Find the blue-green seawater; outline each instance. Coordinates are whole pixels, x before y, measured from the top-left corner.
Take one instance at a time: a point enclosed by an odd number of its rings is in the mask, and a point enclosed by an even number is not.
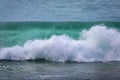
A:
[[[0,60],[1,58],[0,65],[0,80],[119,80],[120,78],[119,74],[120,76],[119,47],[119,40],[118,43],[116,39],[120,40],[119,39],[120,35],[119,37],[120,22],[1,22],[0,25],[0,47],[1,49],[6,48],[12,48],[9,50],[7,49],[1,50],[0,55]],[[73,50],[72,52],[73,54],[68,55],[64,55],[61,53],[65,48],[70,46],[65,47],[62,49],[58,47],[62,47],[60,44],[68,43],[66,42],[59,43],[59,39],[65,39],[69,41],[70,40],[63,37],[61,38],[57,37],[65,34],[71,38],[76,41],[78,40],[79,42],[80,33],[84,30],[86,30],[91,33],[95,31],[101,38],[97,39],[97,37],[94,38],[98,40],[102,38],[103,42],[102,43],[101,41],[99,46],[94,46],[104,50],[103,54],[104,53],[108,53],[107,51],[113,50],[116,49],[114,54],[116,54],[114,58],[112,56],[110,60],[109,57],[105,58],[106,55],[98,55],[94,54],[95,59],[91,64],[91,59],[94,52],[93,48],[92,47],[93,52],[87,57],[88,58],[84,57],[88,55],[82,56],[83,57],[87,59],[85,61],[86,62],[88,63],[84,63],[84,62],[84,58],[82,62],[81,59],[75,60],[74,59],[75,55],[78,50],[78,54],[80,48],[87,49],[82,51],[89,51],[89,45],[91,44],[88,44],[88,48],[81,47],[77,50],[77,47],[75,47],[76,52],[71,46],[69,47]],[[29,40],[32,40],[34,43],[34,40],[48,40],[49,43],[49,39],[54,35],[56,35],[56,36],[55,40],[58,42],[49,44],[45,42],[41,43],[38,43],[38,45],[42,45],[45,46],[44,43],[47,44],[45,48],[45,50],[40,46],[42,48],[38,48],[38,49],[42,49],[43,49],[43,53],[46,54],[44,50],[49,52],[49,49],[48,48],[52,47],[53,44],[58,46],[52,48],[57,48],[54,50],[58,50],[56,53],[53,49],[53,53],[55,52],[55,54],[51,54],[53,57],[49,56],[50,53],[47,54],[48,55],[44,55],[38,50],[38,53],[37,51],[39,57],[31,58],[33,57],[27,58],[26,59],[27,55],[20,57],[26,53],[20,51],[23,49],[15,48],[12,47],[17,45],[23,47],[25,43]],[[32,51],[28,54],[34,54],[35,50],[37,50],[37,47],[40,47],[33,44],[31,48],[32,50],[33,51],[29,50],[29,45],[30,47],[32,43],[28,44],[28,51]],[[116,38],[114,42],[115,46],[116,47],[111,47],[109,41],[113,42],[111,38]],[[109,60],[111,61],[116,59],[119,62],[109,62]],[[108,36],[104,35],[105,34],[110,35],[110,37],[106,38],[104,38]],[[57,60],[56,58],[58,56],[53,56],[57,54],[59,56]],[[96,25],[99,27],[94,27],[92,30],[91,28]],[[68,56],[68,58],[62,58],[66,56]],[[103,32],[101,32],[99,35],[99,31],[104,31]],[[25,60],[30,59],[29,62]],[[104,62],[105,61],[107,60],[108,58],[108,62]],[[114,36],[115,33],[118,36]],[[100,61],[98,60],[103,61],[103,62],[98,62]],[[104,43],[104,40],[108,40],[106,41]],[[14,60],[18,60],[19,61],[14,61]],[[76,46],[78,45],[72,44]],[[102,37],[101,35],[103,33]],[[23,48],[25,48],[26,51],[26,47]],[[101,27],[98,26],[103,26]],[[103,48],[100,47],[102,46]],[[97,52],[100,53],[102,52]],[[36,55],[31,55],[34,56]],[[60,60],[62,59],[63,61]]]
[[[120,0],[0,0],[0,80],[120,80]]]
[[[104,25],[108,27],[109,28],[113,28],[120,29],[120,22],[1,22],[0,25],[0,47],[5,47],[17,45],[23,45],[27,40],[44,39],[48,39],[53,35],[60,35],[65,34],[75,39],[78,39],[79,37],[79,33],[83,30],[87,30],[96,25]]]

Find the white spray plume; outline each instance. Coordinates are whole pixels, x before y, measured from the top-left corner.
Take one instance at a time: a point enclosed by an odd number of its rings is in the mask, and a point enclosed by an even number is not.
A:
[[[33,60],[38,59],[45,59],[50,61],[63,62],[69,61],[82,62],[86,62],[107,61],[120,61],[120,32],[114,29],[109,29],[105,26],[98,25],[96,26],[91,27],[91,29],[87,30],[83,30],[80,34],[80,38],[77,40],[73,39],[66,35],[56,36],[58,35],[53,35],[50,39],[40,40],[33,40],[35,41],[30,40],[25,43],[24,46],[16,46],[4,48],[0,49],[0,60],[8,59],[9,60],[29,60],[29,59]]]

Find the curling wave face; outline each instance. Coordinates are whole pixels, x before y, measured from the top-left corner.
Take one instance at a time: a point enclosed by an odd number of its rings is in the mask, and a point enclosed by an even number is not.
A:
[[[111,28],[108,29],[106,26],[99,25],[91,27],[89,30],[83,30],[80,34],[80,35],[79,39],[74,39],[66,35],[53,35],[51,38],[42,40],[43,39],[32,40],[28,40],[23,46],[19,46],[17,45],[12,47],[8,47],[2,48],[0,50],[0,60],[28,60],[43,59],[51,61],[62,62],[70,61],[81,62],[90,62],[103,61],[101,62],[110,61],[120,61],[120,32],[115,29]]]

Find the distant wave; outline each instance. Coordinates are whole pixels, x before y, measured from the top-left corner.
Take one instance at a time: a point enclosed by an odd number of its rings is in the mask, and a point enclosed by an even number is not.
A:
[[[66,35],[53,35],[51,38],[42,40],[43,39],[37,40],[28,40],[23,46],[19,46],[17,45],[12,47],[8,47],[2,48],[0,50],[0,60],[30,60],[43,59],[51,61],[62,62],[70,61],[81,62],[90,62],[103,61],[101,62],[110,61],[120,61],[120,32],[115,29],[111,28],[108,29],[106,26],[97,25],[92,27],[88,30],[83,30],[80,34],[79,39],[74,39]]]

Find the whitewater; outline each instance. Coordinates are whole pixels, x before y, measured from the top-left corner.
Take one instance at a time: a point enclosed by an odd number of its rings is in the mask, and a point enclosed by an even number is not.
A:
[[[90,29],[86,30],[85,29],[80,32],[79,35],[79,39],[75,39],[65,34],[61,35],[53,35],[48,39],[43,39],[27,40],[24,44],[23,46],[16,45],[11,47],[4,47],[0,49],[0,60],[29,60],[44,59],[49,61],[62,62],[70,61],[77,62],[97,62],[116,61],[120,61],[120,31],[114,28],[108,28],[104,25],[94,25],[96,26],[92,26]]]

